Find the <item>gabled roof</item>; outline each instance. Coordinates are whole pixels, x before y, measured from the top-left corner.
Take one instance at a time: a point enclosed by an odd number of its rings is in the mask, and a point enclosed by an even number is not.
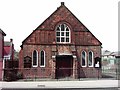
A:
[[[11,49],[14,49],[13,44],[13,42],[11,38],[10,41],[4,41],[4,56],[6,56],[11,55],[13,50]]]
[[[57,10],[52,13],[43,23],[38,26],[35,30],[54,30],[54,25],[55,27],[56,23],[63,21],[69,22],[65,20],[67,19],[66,18],[68,19],[66,20],[70,20],[70,18],[74,18],[76,19],[76,21],[80,24],[76,25],[75,26],[74,31],[77,31],[80,27],[81,31],[89,31],[77,17],[65,6],[64,2],[61,2],[61,6],[57,8]],[[74,23],[71,21],[72,24],[71,25]],[[71,17],[70,16],[71,14]]]
[[[12,55],[10,54],[11,48],[10,46],[9,46],[4,46],[4,56]]]
[[[0,28],[0,32],[3,36],[7,36],[6,35]]]
[[[78,31],[85,32],[90,32],[93,37],[99,42],[99,45],[102,45],[102,43],[88,30],[86,26],[85,28],[85,24],[84,26],[83,23],[79,20],[78,19],[64,4],[64,2],[61,2],[61,6],[57,8],[57,10],[52,13],[47,19],[34,30],[22,43],[22,44],[37,30],[55,30],[56,23],[57,24],[61,22],[66,22],[71,25],[73,31],[78,32]]]

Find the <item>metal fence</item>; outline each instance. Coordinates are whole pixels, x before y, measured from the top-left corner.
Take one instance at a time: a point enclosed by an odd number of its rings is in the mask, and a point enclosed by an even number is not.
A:
[[[117,69],[102,69],[102,79],[114,79],[118,80],[120,75],[119,69],[115,68]]]
[[[69,72],[69,74],[65,74],[66,76],[67,77],[53,78],[55,79],[51,78],[51,76],[52,68],[38,68],[40,69],[32,68],[7,68],[5,69],[1,69],[3,73],[3,79],[1,80],[8,81],[44,81],[59,80],[57,81],[61,80],[65,80],[63,81],[68,80],[91,80],[98,79],[96,80],[100,79],[98,80],[103,79],[109,79],[114,80],[112,79],[116,80],[120,79],[120,70],[118,69],[102,69],[101,76],[100,78],[99,73],[100,72],[95,72],[88,69],[87,68],[86,73],[83,74],[87,74],[85,75],[90,74],[91,76],[95,76],[96,73],[99,76],[95,77],[83,77],[79,76],[83,73],[80,72],[77,73],[79,73],[78,76],[79,74],[78,78],[75,78],[75,79],[71,77],[73,72],[74,71],[77,69],[73,70],[73,68],[62,68],[58,69],[61,71],[64,70],[64,73],[58,73],[62,75],[61,76],[65,73],[69,71],[72,71],[71,72],[71,73]],[[57,69],[58,68],[54,69],[57,70]],[[23,73],[24,71],[24,75]]]

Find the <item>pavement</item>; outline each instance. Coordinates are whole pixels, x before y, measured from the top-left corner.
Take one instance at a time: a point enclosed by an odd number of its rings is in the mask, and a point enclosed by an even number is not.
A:
[[[22,82],[2,82],[1,80],[0,85],[0,89],[5,88],[37,88],[35,89],[44,88],[115,88],[119,87],[120,89],[119,85],[118,80],[90,80],[86,81],[33,81],[33,82],[31,81],[27,82],[29,81],[24,82],[26,81]]]

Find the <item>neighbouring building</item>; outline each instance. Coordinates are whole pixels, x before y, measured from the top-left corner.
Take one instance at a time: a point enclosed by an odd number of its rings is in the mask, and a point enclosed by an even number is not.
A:
[[[11,68],[14,66],[15,66],[14,63],[17,64],[16,62],[10,62],[14,60],[14,48],[13,39],[10,39],[10,41],[4,41],[4,36],[6,36],[6,35],[0,28],[0,80],[4,80],[5,74],[6,73],[7,75],[8,71],[9,70],[5,70]]]
[[[64,2],[61,2],[61,6],[57,8],[58,9],[54,12],[40,25],[22,42],[21,49],[19,53],[19,65],[20,71],[23,75],[24,79],[27,76],[33,77],[36,76],[40,78],[61,78],[65,77],[78,78],[85,77],[89,78],[96,77],[101,77],[101,68],[95,68],[94,64],[98,64],[97,63],[95,58],[101,58],[101,46],[102,44],[87,28],[64,4]]]
[[[0,80],[2,80],[3,76],[3,64],[4,52],[4,36],[6,36],[6,35],[0,28]]]
[[[119,57],[120,59],[120,51],[115,52],[111,52],[111,51],[106,50],[102,52],[102,69],[117,69],[118,65]]]
[[[5,41],[4,44],[4,60],[13,60],[14,58],[14,48],[13,39],[10,39],[10,41]]]
[[[4,80],[6,80],[7,78],[10,78],[8,76],[10,76],[10,74],[9,73],[14,73],[14,72],[11,72],[12,71],[11,69],[12,69],[15,65],[14,65],[14,62],[16,65],[17,63],[15,63],[15,61],[14,61],[14,44],[13,44],[13,39],[10,39],[10,41],[4,41],[3,76],[4,76]],[[14,70],[14,71],[16,71]],[[10,70],[11,70],[11,71]]]

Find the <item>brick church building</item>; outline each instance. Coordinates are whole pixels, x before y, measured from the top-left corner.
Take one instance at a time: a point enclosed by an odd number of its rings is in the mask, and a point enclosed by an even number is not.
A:
[[[78,78],[85,77],[89,78],[96,77],[101,77],[101,68],[95,68],[95,64],[97,64],[97,63],[94,58],[101,58],[101,47],[102,43],[87,29],[85,25],[83,25],[81,21],[65,6],[64,2],[61,2],[60,8],[59,6],[55,12],[54,12],[40,25],[22,42],[21,49],[19,53],[19,59],[20,57],[19,64],[19,68],[21,68],[20,72],[22,73],[24,77],[27,76],[34,77],[34,75],[35,75],[40,78],[46,78],[44,77],[51,78],[61,78],[65,77]]]

